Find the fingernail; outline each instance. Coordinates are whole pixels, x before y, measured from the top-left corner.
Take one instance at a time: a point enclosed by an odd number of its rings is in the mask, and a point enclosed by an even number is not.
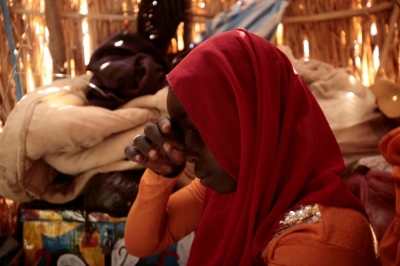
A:
[[[171,144],[169,142],[165,142],[163,146],[164,150],[168,152],[171,148]]]
[[[156,153],[156,151],[154,150],[149,151],[149,154],[148,154],[150,158],[154,157]]]
[[[137,155],[134,157],[136,161],[140,161],[141,159],[141,155]]]
[[[167,124],[164,123],[162,126],[162,132],[164,132],[165,133],[167,129]]]

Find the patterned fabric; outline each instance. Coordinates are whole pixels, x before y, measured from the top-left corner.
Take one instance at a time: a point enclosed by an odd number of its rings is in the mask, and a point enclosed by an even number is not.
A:
[[[27,209],[21,209],[21,219],[23,223],[23,235],[24,241],[23,245],[24,261],[24,265],[28,266],[33,265],[43,266],[46,265],[94,265],[98,266],[107,265],[106,259],[103,253],[104,247],[107,242],[111,245],[111,265],[140,265],[144,266],[159,265],[172,266],[185,265],[185,257],[187,257],[187,250],[190,250],[193,234],[189,235],[180,241],[152,256],[143,258],[138,258],[127,253],[124,239],[125,217],[116,218],[100,212],[92,213],[85,217],[82,213],[70,210],[57,211],[49,210]],[[92,230],[89,236],[87,233],[86,223],[89,222]]]

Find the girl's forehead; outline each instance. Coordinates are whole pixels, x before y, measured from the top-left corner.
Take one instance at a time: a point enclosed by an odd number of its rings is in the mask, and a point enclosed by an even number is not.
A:
[[[168,112],[171,117],[173,116],[177,118],[183,115],[184,112],[185,114],[185,110],[179,100],[171,88],[168,90],[167,101],[167,108]]]

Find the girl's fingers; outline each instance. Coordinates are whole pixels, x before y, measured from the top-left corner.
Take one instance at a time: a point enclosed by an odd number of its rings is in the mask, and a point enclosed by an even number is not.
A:
[[[172,126],[170,118],[163,116],[161,116],[157,121],[157,125],[160,130],[163,134],[169,135],[172,131]]]
[[[149,159],[154,160],[158,158],[158,148],[147,136],[140,134],[136,136],[135,137],[133,143],[133,144],[138,151],[143,155],[146,157],[146,155]]]
[[[180,132],[176,131],[171,131],[171,126],[169,118],[163,117],[159,119],[157,124],[150,124],[145,127],[144,132],[145,136],[155,144],[159,149],[164,150],[167,154],[174,149],[184,150],[185,147]],[[161,131],[160,126],[167,125],[168,130]]]
[[[159,128],[158,125],[154,124],[148,124],[144,129],[144,133],[145,135],[148,139],[150,141],[155,145],[160,148],[162,148],[167,136],[162,133]]]
[[[185,151],[178,149],[174,147],[170,149],[169,149],[168,153],[167,151],[169,157],[171,161],[174,165],[181,165],[186,163],[186,156]]]
[[[173,129],[171,121],[168,117],[160,117],[156,124],[150,124],[145,127],[144,134],[138,134],[134,139],[132,145],[125,148],[125,154],[128,159],[138,163],[143,166],[151,169],[157,173],[165,175],[174,172],[184,166],[186,162],[185,153],[185,147],[182,136],[178,129]]]
[[[138,150],[136,146],[127,146],[124,151],[125,155],[129,160],[134,161],[142,165],[147,164],[145,163],[149,160]]]
[[[175,127],[169,117],[167,117],[163,116],[158,119],[157,124],[160,129],[161,132],[167,136],[165,137],[167,137],[165,142],[168,142],[167,147],[165,147],[165,143],[164,142],[162,146],[159,147],[163,147],[165,151],[168,151],[170,147],[168,145],[172,145],[173,147],[184,151],[185,147],[182,134],[175,124]]]
[[[160,158],[159,160],[149,160],[149,158],[148,157],[143,155],[136,146],[127,146],[124,151],[127,158],[132,161],[136,162],[142,165],[147,168],[151,169],[157,173],[164,175],[167,175],[174,171],[174,166],[169,163],[165,161],[165,157],[164,159]]]

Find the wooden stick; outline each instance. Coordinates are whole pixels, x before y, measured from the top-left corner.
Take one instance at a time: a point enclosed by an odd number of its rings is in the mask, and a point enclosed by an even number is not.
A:
[[[17,99],[19,100],[23,97],[21,87],[19,76],[15,74],[15,71],[19,72],[18,71],[18,65],[17,56],[13,53],[16,48],[10,21],[10,17],[9,10],[7,3],[5,0],[0,0],[0,4],[2,12],[4,24],[5,25],[6,35],[9,48],[9,55],[12,67],[11,75],[13,75],[16,89]]]
[[[69,18],[85,18],[103,20],[125,20],[136,21],[137,17],[137,15],[126,15],[121,14],[99,13],[95,13],[81,14],[73,12],[61,12],[59,13],[60,17]],[[34,10],[28,10],[21,8],[10,7],[9,9],[10,13],[22,14],[31,15],[36,15],[40,16],[44,15],[44,13],[40,11]]]
[[[356,16],[360,16],[369,15],[375,13],[384,12],[382,11],[392,10],[395,4],[392,2],[384,2],[369,8],[366,7],[358,9],[353,9],[345,10],[330,12],[319,14],[303,16],[292,16],[294,17],[283,16],[282,23],[286,24],[290,23],[307,22],[314,21],[312,22],[319,21],[332,20],[352,17]]]
[[[2,100],[0,104],[0,107],[4,108],[2,109],[4,110],[0,110],[0,121],[6,122],[5,121],[6,119],[8,114],[11,112],[12,108],[11,100],[6,96],[9,96],[11,99],[11,94],[7,95],[5,95],[5,89],[0,81],[0,99]],[[3,124],[4,126],[4,123]]]
[[[132,15],[117,14],[105,13],[97,13],[91,12],[87,14],[82,14],[75,12],[64,11],[59,13],[60,16],[66,18],[84,18],[86,17],[91,19],[104,20],[125,20],[134,21],[138,18],[136,14]],[[9,11],[16,14],[35,15],[39,16],[46,15],[42,12],[37,10],[29,10],[21,8],[13,7],[9,7]],[[204,14],[194,13],[191,10],[185,11],[185,14],[192,17],[199,17],[200,20],[205,21],[214,18],[215,14]]]
[[[388,56],[390,43],[392,39],[393,35],[394,27],[396,21],[399,15],[399,4],[396,4],[392,12],[389,24],[389,27],[388,32],[385,38],[382,50],[381,50],[379,55],[380,59],[380,63],[378,69],[378,70],[375,76],[376,81],[378,77],[384,69],[384,64],[385,66]]]
[[[59,15],[59,5],[58,1],[50,0],[45,0],[45,16],[49,34],[49,48],[53,62],[53,73],[59,73],[66,74],[66,69],[64,68],[64,64],[66,61],[66,51],[64,38],[63,33],[60,29],[62,29],[61,22]],[[53,79],[57,79],[54,76]]]

